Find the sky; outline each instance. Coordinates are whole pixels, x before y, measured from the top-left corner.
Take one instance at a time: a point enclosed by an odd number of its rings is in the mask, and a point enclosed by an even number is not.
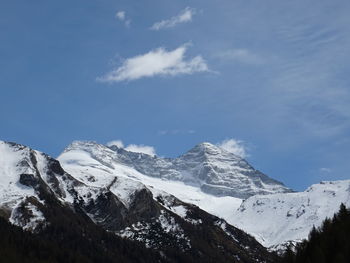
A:
[[[326,180],[350,179],[350,2],[345,0],[263,0],[200,0],[151,0],[147,1],[113,0],[44,0],[1,0],[0,9],[0,139],[24,144],[57,157],[72,140],[91,140],[106,144],[114,142],[128,149],[166,157],[177,157],[201,142],[211,142],[246,158],[253,166],[297,191],[302,191],[311,184]]]

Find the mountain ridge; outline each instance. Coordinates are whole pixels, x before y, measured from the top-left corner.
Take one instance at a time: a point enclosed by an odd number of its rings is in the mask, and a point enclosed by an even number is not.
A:
[[[202,191],[217,196],[231,196],[245,199],[250,196],[258,194],[266,194],[280,192],[292,192],[292,190],[286,187],[282,183],[267,176],[254,168],[244,159],[217,146],[206,142],[198,144],[194,147],[184,154],[176,158],[163,158],[142,153],[131,152],[117,146],[107,146],[90,141],[75,141],[65,149],[58,159],[67,152],[74,150],[81,150],[86,151],[110,168],[112,163],[106,163],[106,159],[131,167],[141,173],[149,176],[181,181],[191,185],[195,185],[200,187]],[[111,150],[117,154],[114,154],[108,151]]]
[[[225,233],[227,226],[231,225],[243,230],[253,236],[262,244],[272,250],[284,249],[286,245],[299,242],[307,236],[313,225],[318,225],[327,217],[331,217],[341,202],[350,205],[350,180],[325,182],[311,186],[304,192],[266,192],[262,195],[256,190],[254,194],[242,195],[238,198],[221,192],[206,191],[203,187],[210,180],[217,183],[215,187],[220,188],[225,183],[236,180],[240,183],[236,189],[241,193],[252,189],[243,187],[263,178],[261,174],[246,176],[246,171],[257,171],[243,159],[208,143],[198,144],[186,153],[176,158],[162,158],[141,153],[134,153],[118,147],[104,145],[89,141],[75,141],[66,148],[56,161],[45,154],[14,143],[9,145],[16,148],[22,160],[17,163],[13,161],[17,159],[3,148],[4,143],[0,143],[0,155],[7,157],[0,159],[0,164],[2,175],[0,198],[2,202],[1,214],[22,227],[30,229],[44,221],[40,212],[42,203],[35,191],[41,187],[42,191],[53,194],[62,202],[69,203],[71,207],[78,206],[94,223],[127,239],[142,241],[150,246],[156,246],[151,237],[154,233],[167,232],[165,239],[180,242],[182,249],[186,250],[188,241],[185,233],[181,229],[188,223],[194,227],[201,226],[204,220],[195,215],[198,213],[207,218],[197,207],[218,218],[209,220],[211,227],[220,227]],[[21,207],[9,199],[22,196],[33,196],[37,199],[24,200]],[[27,210],[34,218],[17,216],[10,211],[18,211],[20,215]],[[10,184],[6,181],[10,174],[17,176],[17,181]],[[44,174],[42,178],[35,177],[36,174]]]
[[[346,202],[345,198],[335,199],[333,203],[328,204],[328,211],[313,210],[318,216],[301,223],[306,227],[291,231],[293,227],[293,220],[299,220],[286,217],[287,211],[278,215],[279,221],[274,220],[275,214],[268,215],[269,220],[259,220],[259,224],[256,224],[256,220],[261,216],[253,206],[246,208],[241,208],[258,198],[268,200],[274,196],[279,195],[298,199],[298,196],[309,195],[310,193],[286,191],[288,193],[272,193],[261,195],[257,192],[252,195],[239,195],[238,198],[227,195],[221,194],[215,196],[213,192],[207,191],[199,184],[194,181],[191,173],[186,174],[185,181],[181,175],[181,169],[174,169],[173,162],[182,162],[184,158],[191,160],[184,164],[185,168],[198,168],[198,164],[205,167],[205,164],[208,159],[215,161],[223,151],[216,146],[207,143],[203,143],[195,146],[186,153],[176,158],[160,158],[143,154],[131,153],[123,149],[116,147],[110,147],[106,150],[120,162],[116,164],[108,163],[111,168],[110,173],[122,173],[146,184],[152,186],[151,190],[160,189],[172,194],[184,201],[197,205],[209,213],[222,217],[231,224],[246,231],[254,236],[265,246],[273,250],[283,248],[289,243],[297,242],[306,237],[313,224],[319,224],[321,220],[328,216],[332,216],[333,211],[331,207],[338,207],[342,201]],[[227,161],[231,161],[233,156],[236,163],[240,163],[244,170],[248,165],[248,169],[254,170],[246,161],[234,155],[228,154],[228,158],[221,158]],[[157,167],[147,170],[149,162],[141,162],[140,166],[131,163],[140,163],[140,159],[144,158],[153,162],[160,162],[158,171]],[[300,206],[296,201],[292,206],[281,208],[283,211],[293,209],[297,210],[302,208],[303,202]],[[273,224],[271,232],[276,234],[267,235],[263,233]],[[242,192],[244,181],[238,180],[238,189]],[[78,168],[65,163],[62,159],[63,166],[64,164],[68,170]],[[76,158],[75,154],[71,152],[72,156],[68,156],[69,161]],[[125,154],[128,156],[132,156],[131,160],[127,158],[126,163],[123,159]],[[311,199],[317,204],[317,195]],[[123,164],[129,170],[125,172],[122,168]],[[85,161],[90,159],[93,160],[93,156],[89,156]],[[106,149],[104,145],[99,145],[102,149]],[[156,175],[150,173],[156,169]],[[212,171],[210,166],[207,172]],[[266,207],[267,210],[275,209]],[[96,146],[94,142],[92,148]],[[250,210],[250,215],[246,214]],[[276,228],[281,230],[276,232]],[[176,180],[168,180],[175,178]]]
[[[34,233],[43,233],[48,229],[58,227],[60,215],[66,213],[80,221],[86,221],[90,225],[125,239],[142,244],[153,251],[161,251],[162,262],[177,262],[176,258],[184,262],[192,262],[196,259],[200,262],[211,262],[215,259],[225,262],[272,262],[273,256],[251,236],[193,205],[187,204],[164,192],[159,192],[156,196],[147,186],[122,176],[108,174],[110,179],[103,184],[93,186],[93,180],[85,179],[90,185],[75,178],[75,173],[67,173],[58,161],[42,153],[21,145],[0,142],[0,156],[11,156],[12,163],[7,162],[4,157],[0,163],[0,178],[1,182],[0,215],[12,223]],[[3,191],[7,186],[17,190],[17,194],[13,195],[9,192]],[[63,220],[69,225],[69,218]]]

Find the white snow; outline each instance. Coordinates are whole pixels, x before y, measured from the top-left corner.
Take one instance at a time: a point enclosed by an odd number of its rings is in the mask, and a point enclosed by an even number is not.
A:
[[[132,202],[133,200],[134,193],[140,190],[145,188],[145,187],[142,183],[135,181],[135,180],[124,177],[115,177],[116,179],[110,187],[110,191],[116,195],[119,199],[128,208]]]
[[[180,205],[178,206],[174,206],[170,208],[172,211],[178,215],[183,218],[186,218],[187,213],[187,209],[184,206]]]
[[[293,193],[277,194],[251,197],[244,201],[241,206],[233,216],[226,218],[229,223],[238,227],[253,235],[260,242],[267,247],[278,247],[277,245],[282,244],[288,241],[298,241],[307,238],[309,232],[313,226],[318,227],[326,217],[332,217],[339,209],[339,207],[342,202],[350,207],[350,180],[342,180],[344,181],[324,182],[313,185],[303,192]]]
[[[22,173],[33,173],[32,167],[20,165],[20,163],[23,159],[28,158],[29,153],[28,149],[19,150],[0,140],[0,206],[4,206],[10,208],[14,208],[18,201],[27,196],[34,196],[35,194],[33,189],[29,187],[23,185],[19,183],[19,175]]]
[[[183,230],[182,229],[175,221],[173,217],[168,218],[164,212],[162,209],[161,214],[158,219],[158,221],[161,225],[163,229],[166,233],[173,232],[178,232],[182,234],[183,234]]]

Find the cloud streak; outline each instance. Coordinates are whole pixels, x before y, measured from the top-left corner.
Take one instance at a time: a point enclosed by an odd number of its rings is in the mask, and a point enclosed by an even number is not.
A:
[[[278,99],[285,108],[279,111],[284,110],[284,114],[288,116],[288,122],[294,122],[296,127],[300,127],[309,134],[321,138],[333,137],[343,134],[349,129],[350,111],[349,103],[350,93],[348,89],[348,81],[342,80],[342,75],[344,71],[346,56],[349,50],[347,43],[350,41],[349,34],[341,33],[340,27],[343,22],[339,23],[336,19],[329,21],[318,20],[324,16],[305,17],[297,19],[293,19],[289,22],[284,24],[277,30],[280,41],[283,41],[285,47],[293,51],[292,56],[289,53],[284,55],[279,62],[275,78],[271,78],[270,88],[273,93],[278,95]],[[339,13],[339,20],[342,15]],[[278,92],[283,90],[283,93]]]
[[[180,12],[177,16],[172,17],[169,19],[154,23],[150,28],[152,30],[158,31],[158,30],[170,28],[175,27],[176,25],[185,23],[190,22],[192,21],[192,17],[194,16],[196,12],[195,9],[188,7],[185,8],[185,9]]]
[[[225,51],[218,53],[217,57],[223,60],[231,61],[246,64],[255,65],[259,65],[264,63],[264,61],[262,57],[258,55],[247,49],[230,49]]]
[[[136,80],[144,77],[165,76],[172,76],[184,74],[192,74],[198,72],[202,72],[209,71],[208,67],[204,59],[199,55],[187,60],[185,58],[185,53],[189,45],[185,44],[175,49],[170,51],[163,48],[152,50],[147,53],[126,59],[121,66],[116,69],[97,79],[98,81],[111,83],[116,82]]]

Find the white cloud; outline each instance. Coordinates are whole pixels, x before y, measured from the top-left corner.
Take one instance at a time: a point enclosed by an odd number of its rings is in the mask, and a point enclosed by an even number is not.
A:
[[[144,145],[129,144],[129,145],[125,147],[123,142],[120,140],[115,140],[111,141],[106,144],[108,147],[115,146],[120,147],[118,148],[123,148],[128,151],[134,152],[147,154],[152,156],[156,155],[156,151],[154,147],[150,146]]]
[[[118,11],[117,13],[116,11],[115,17],[122,22],[124,22],[125,26],[128,27],[130,26],[131,20],[132,19],[127,18],[126,12],[124,11]]]
[[[262,57],[258,55],[247,49],[230,49],[219,53],[217,56],[218,57],[225,60],[228,60],[241,63],[255,65],[263,64],[264,61]]]
[[[120,148],[124,148],[124,145],[122,141],[120,140],[114,140],[109,142],[108,141],[107,146],[111,147],[112,146],[116,146]]]
[[[115,16],[115,17],[121,21],[124,21],[126,17],[126,15],[125,11],[118,11]]]
[[[246,146],[244,145],[243,141],[232,139],[227,139],[216,145],[225,150],[241,157],[244,158],[248,157]]]
[[[188,7],[185,8],[185,9],[180,12],[177,16],[171,17],[171,18],[167,20],[163,20],[152,25],[151,30],[159,30],[167,28],[170,28],[182,23],[186,23],[192,21],[192,17],[194,16],[196,12],[195,9]]]
[[[163,48],[159,48],[142,55],[140,55],[126,59],[120,67],[97,79],[98,80],[104,82],[117,82],[129,80],[134,80],[145,77],[152,77],[158,75],[167,76],[173,76],[181,74],[192,74],[196,72],[201,72],[208,71],[208,67],[204,59],[200,55],[185,61],[185,53],[189,44],[185,44],[171,51],[168,51]]]
[[[133,152],[142,153],[154,156],[156,153],[155,148],[151,146],[142,145],[129,144],[125,149],[125,150]]]

